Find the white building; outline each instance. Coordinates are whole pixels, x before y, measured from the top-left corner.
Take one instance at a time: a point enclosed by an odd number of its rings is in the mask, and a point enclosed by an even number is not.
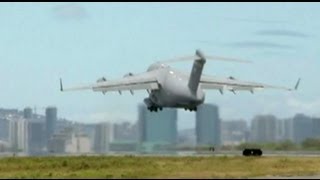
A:
[[[10,117],[9,120],[9,142],[11,147],[13,151],[18,151],[27,152],[28,150],[28,122],[26,119],[19,117]]]
[[[91,151],[91,147],[90,138],[86,135],[82,133],[77,133],[71,128],[65,128],[57,134],[55,134],[50,138],[48,146],[48,151],[51,153],[56,153],[61,154],[68,153],[72,154],[73,153],[90,153]]]
[[[66,144],[65,148],[65,152],[68,153],[90,153],[91,151],[91,147],[90,140],[88,136],[83,134],[75,134],[73,133],[70,142]]]
[[[113,125],[109,123],[105,122],[106,123],[98,123],[95,128],[94,145],[94,151],[98,153],[103,153],[109,151],[109,146],[110,142],[112,142],[114,138],[113,127]]]

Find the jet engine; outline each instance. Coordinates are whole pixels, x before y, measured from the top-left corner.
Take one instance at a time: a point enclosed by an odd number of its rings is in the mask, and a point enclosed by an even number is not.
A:
[[[104,77],[102,77],[98,79],[97,82],[97,83],[102,82],[104,82],[108,80]],[[107,91],[102,91],[102,94],[105,94],[106,92]]]
[[[134,74],[130,72],[124,75],[124,77],[127,77],[135,75]]]
[[[102,77],[97,80],[98,84],[100,82],[104,82],[108,80],[104,77]]]

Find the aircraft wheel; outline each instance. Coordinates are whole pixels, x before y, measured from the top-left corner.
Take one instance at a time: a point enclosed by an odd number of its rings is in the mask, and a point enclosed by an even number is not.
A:
[[[252,156],[258,156],[257,150],[252,150]]]
[[[243,156],[262,156],[262,150],[260,149],[244,149],[243,152]]]
[[[242,156],[250,156],[251,155],[251,151],[248,149],[244,149],[242,154],[244,155]]]
[[[148,111],[152,112],[156,110],[154,106],[151,106],[147,108],[150,110]]]
[[[262,150],[260,149],[254,149],[253,151],[253,155],[256,156],[262,156]]]
[[[246,149],[243,151],[243,155],[246,156],[252,156],[253,154],[253,150],[251,149]]]

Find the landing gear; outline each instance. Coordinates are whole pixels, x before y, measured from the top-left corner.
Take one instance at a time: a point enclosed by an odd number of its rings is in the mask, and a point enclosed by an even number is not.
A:
[[[243,156],[262,156],[262,150],[260,149],[244,149],[243,152]]]
[[[161,112],[163,109],[162,107],[151,106],[147,108],[149,109],[148,110],[151,112],[155,111],[156,113],[158,110],[158,108]]]
[[[192,107],[190,108],[184,108],[187,112],[187,110],[192,111],[197,111],[197,107]]]

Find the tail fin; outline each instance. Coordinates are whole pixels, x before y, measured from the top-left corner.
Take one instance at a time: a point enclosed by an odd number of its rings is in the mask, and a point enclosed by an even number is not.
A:
[[[202,73],[204,65],[206,61],[206,60],[203,54],[200,50],[196,50],[196,54],[199,58],[200,59],[196,59],[194,62],[190,76],[188,85],[192,93],[196,93],[198,88]]]

